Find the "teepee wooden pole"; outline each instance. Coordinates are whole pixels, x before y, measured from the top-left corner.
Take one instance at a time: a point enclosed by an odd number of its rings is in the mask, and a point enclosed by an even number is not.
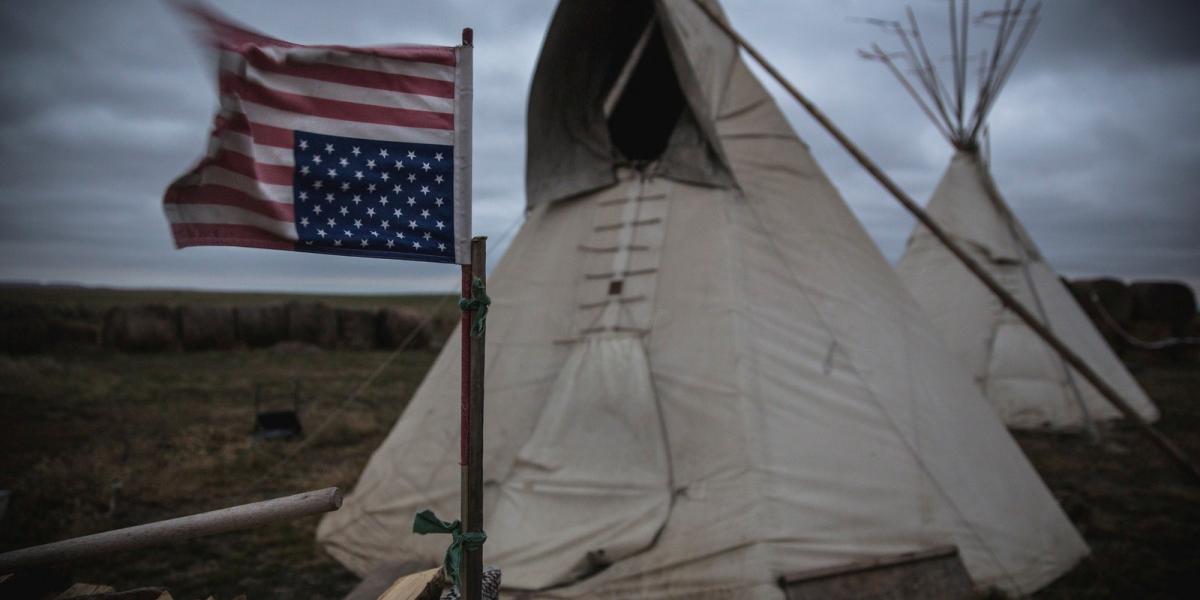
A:
[[[973,259],[963,251],[939,225],[861,150],[817,107],[809,100],[754,48],[702,0],[694,0],[695,4],[708,16],[710,20],[744,50],[765,70],[824,128],[842,145],[845,150],[911,213],[974,275],[1010,310],[1015,314],[1086,379],[1115,407],[1155,444],[1190,473],[1196,480],[1200,482],[1200,467],[1187,456],[1181,448],[1155,428],[1139,414],[1083,360],[1060,340],[1014,297],[1009,293]]]
[[[882,62],[896,78],[913,99],[919,107],[930,120],[938,131],[952,145],[957,145],[960,138],[961,132],[957,131],[953,133],[946,129],[930,109],[917,91],[899,69],[889,55],[882,50],[877,44],[872,44],[874,54],[864,53],[863,56]]]
[[[289,496],[114,530],[22,549],[0,554],[0,574],[17,572],[35,567],[72,561],[177,542],[182,540],[252,528],[274,522],[293,519],[338,510],[343,502],[339,488],[331,487]]]

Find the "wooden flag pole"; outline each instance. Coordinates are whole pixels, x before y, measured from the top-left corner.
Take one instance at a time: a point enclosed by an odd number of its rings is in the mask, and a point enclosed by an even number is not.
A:
[[[464,533],[483,532],[483,430],[484,406],[485,328],[479,328],[474,336],[472,330],[476,310],[464,310],[462,314],[462,377],[461,484],[461,510]],[[462,597],[466,600],[481,600],[483,564],[481,548],[464,546],[462,570]],[[486,237],[479,236],[471,239],[471,265],[463,265],[463,298],[473,298],[473,281],[478,280],[486,289]]]
[[[838,141],[843,148],[923,225],[986,287],[1009,309],[1090,383],[1115,407],[1146,436],[1200,482],[1200,467],[1188,457],[1180,447],[1156,429],[1138,413],[1082,359],[1060,340],[1014,297],[989,275],[976,261],[966,254],[934,220],[851,141],[831,120],[796,88],[738,33],[702,0],[694,0],[695,4],[705,13],[712,22],[750,55],[765,70],[829,133]]]
[[[461,332],[460,483],[460,510],[463,535],[483,532],[483,480],[482,476],[485,330],[482,326],[473,332],[475,319],[479,309],[477,303],[467,304],[471,300],[476,300],[474,281],[479,281],[481,295],[485,295],[486,273],[486,237],[478,236],[470,240],[470,264],[462,265],[461,285],[463,301],[460,328]],[[460,570],[461,598],[468,600],[482,600],[482,548],[473,544],[463,544]],[[473,30],[465,27],[462,31],[462,46],[473,47]]]

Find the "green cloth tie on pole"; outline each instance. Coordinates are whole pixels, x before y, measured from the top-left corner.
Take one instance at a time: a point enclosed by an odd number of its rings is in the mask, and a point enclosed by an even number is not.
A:
[[[475,315],[471,329],[471,336],[477,338],[483,335],[489,306],[491,302],[490,298],[486,294],[484,284],[480,278],[474,277],[472,283],[472,298],[460,298],[459,303],[459,307],[461,311],[475,311]]]
[[[457,520],[450,522],[441,521],[431,510],[427,509],[415,514],[413,526],[413,532],[421,535],[428,534],[448,534],[452,535],[452,541],[446,552],[444,559],[444,568],[446,576],[461,590],[462,588],[460,580],[464,549],[476,550],[480,549],[486,540],[486,534],[482,532],[463,532],[461,522]]]

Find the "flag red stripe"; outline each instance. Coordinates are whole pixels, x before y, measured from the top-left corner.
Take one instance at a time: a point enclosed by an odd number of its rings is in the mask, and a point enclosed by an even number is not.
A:
[[[256,144],[284,148],[293,148],[294,141],[292,130],[259,123],[251,123],[244,113],[236,113],[227,118],[218,115],[215,120],[215,127],[218,132],[225,129],[250,136]]]
[[[264,183],[280,185],[293,185],[293,166],[267,164],[255,162],[252,157],[223,148],[213,157],[204,159],[198,166],[197,170],[209,166],[218,166]]]
[[[240,46],[253,46],[298,47],[300,45],[267,36],[241,27],[226,20],[215,12],[205,8],[193,6],[183,9],[204,22],[210,29],[215,44],[223,49],[238,50]],[[394,59],[453,66],[457,65],[457,58],[453,47],[427,46],[391,46],[369,47],[349,47],[337,45],[319,45],[306,47],[343,51],[358,54],[374,55]]]
[[[450,66],[457,66],[457,56],[454,47],[432,46],[386,46],[364,47],[350,47],[338,45],[321,45],[312,47],[378,56],[385,58]]]
[[[287,250],[295,250],[294,242],[284,239],[251,225],[180,223],[172,223],[171,227],[176,246],[180,248],[194,246],[230,245],[248,247]]]
[[[254,103],[289,112],[326,118],[384,125],[432,129],[453,130],[454,114],[386,107],[312,97],[275,90],[229,75],[220,76],[221,93],[231,93]]]
[[[214,134],[223,130],[227,130],[247,135],[251,133],[249,122],[245,114],[241,113],[235,113],[228,117],[218,114],[214,120]]]
[[[308,63],[279,61],[265,53],[260,48],[250,47],[239,51],[249,64],[260,70],[283,75],[396,92],[447,98],[454,98],[454,82],[409,75],[397,74],[341,66],[324,63]]]
[[[169,188],[165,195],[164,204],[199,204],[233,206],[285,222],[294,222],[294,205],[261,199],[232,188],[215,184],[206,184],[198,186]]]

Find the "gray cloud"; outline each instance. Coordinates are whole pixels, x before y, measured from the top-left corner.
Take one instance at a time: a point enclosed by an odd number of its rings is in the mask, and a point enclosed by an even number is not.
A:
[[[159,2],[42,2],[0,4],[0,74],[0,212],[0,279],[57,281],[107,285],[387,292],[452,289],[457,276],[446,266],[227,248],[173,250],[159,204],[163,187],[198,159],[216,101],[209,67],[182,24]],[[991,117],[993,166],[999,184],[1054,266],[1067,273],[1200,278],[1200,219],[1194,190],[1200,189],[1200,107],[1200,41],[1190,29],[1200,11],[1193,4],[1066,1],[1050,2],[1041,28]],[[303,43],[455,43],[463,25],[476,28],[476,229],[495,238],[522,216],[525,99],[536,56],[554,4],[551,0],[508,2],[227,2],[215,3],[224,12],[271,35]],[[816,4],[777,0],[731,3],[727,10],[736,25],[917,199],[928,197],[952,151],[880,66],[860,61],[853,51],[887,35],[847,19],[858,16],[895,18],[901,7],[882,0],[833,0]],[[889,259],[898,257],[912,220],[776,87],[768,87]],[[939,45],[945,2],[924,0],[913,4],[933,46]]]

